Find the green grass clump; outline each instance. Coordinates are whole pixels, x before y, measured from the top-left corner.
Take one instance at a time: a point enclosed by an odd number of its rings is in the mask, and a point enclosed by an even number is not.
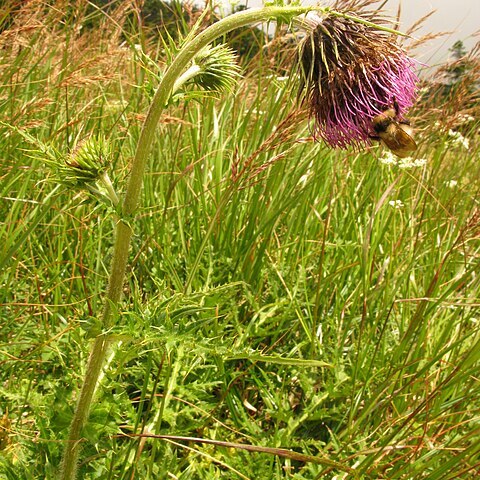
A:
[[[305,116],[297,110],[295,82],[279,76],[263,58],[256,58],[234,94],[218,98],[178,95],[162,119],[146,176],[140,213],[132,222],[135,232],[119,326],[111,330],[117,341],[109,357],[84,438],[79,478],[283,479],[343,478],[430,479],[476,478],[480,467],[480,386],[478,378],[480,355],[479,277],[479,139],[472,136],[468,150],[434,128],[420,135],[419,157],[427,159],[425,167],[403,168],[380,163],[381,148],[358,153],[331,150],[312,140]],[[56,474],[91,341],[100,331],[98,320],[106,285],[116,213],[114,207],[87,192],[69,190],[58,184],[46,161],[45,146],[70,155],[77,144],[93,134],[106,138],[112,153],[109,174],[120,196],[145,112],[159,78],[165,56],[161,46],[126,34],[121,26],[129,13],[124,4],[105,18],[98,13],[45,11],[31,1],[0,34],[0,152],[0,265],[0,477],[8,479],[53,478]],[[81,15],[98,15],[99,28],[79,30]],[[153,435],[175,436],[229,442],[216,444]],[[249,452],[232,444],[258,447]]]

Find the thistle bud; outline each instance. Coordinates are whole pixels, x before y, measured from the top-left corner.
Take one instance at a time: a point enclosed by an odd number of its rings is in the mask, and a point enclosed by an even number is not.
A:
[[[214,47],[209,46],[205,48],[196,55],[193,61],[194,65],[198,68],[198,72],[193,78],[194,83],[208,91],[225,91],[229,92],[233,91],[236,81],[240,76],[240,68],[237,63],[237,57],[231,48],[221,44]]]
[[[65,184],[75,186],[82,186],[86,184],[98,181],[106,171],[109,164],[110,154],[107,142],[101,137],[91,137],[79,143],[68,156],[63,165],[58,166],[59,174],[61,179]]]

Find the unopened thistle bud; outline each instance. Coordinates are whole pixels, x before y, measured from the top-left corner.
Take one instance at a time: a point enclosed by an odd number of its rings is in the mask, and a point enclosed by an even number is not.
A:
[[[364,143],[369,143],[372,132],[372,118],[396,104],[400,118],[413,103],[416,96],[418,79],[414,69],[415,63],[395,41],[392,34],[375,28],[371,23],[380,24],[381,20],[376,17],[375,12],[360,12],[356,11],[338,12],[331,11],[322,17],[308,18],[306,23],[310,25],[309,33],[301,44],[299,56],[301,79],[301,94],[307,104],[314,122],[313,129],[314,137],[321,138],[334,147],[360,146]]]
[[[68,156],[63,165],[58,167],[61,179],[65,184],[75,186],[82,186],[100,180],[107,169],[110,161],[110,154],[107,142],[101,137],[91,137],[78,144]]]
[[[240,68],[237,63],[237,57],[231,48],[221,44],[214,47],[207,47],[197,54],[193,62],[200,67],[201,71],[199,75],[195,78],[196,83],[207,90],[214,91],[232,91],[235,85],[236,81],[240,75]]]
[[[182,85],[187,82],[195,84],[201,88],[210,92],[223,91],[232,92],[237,80],[240,76],[240,68],[237,63],[237,57],[233,50],[222,44],[213,47],[208,46],[199,52],[194,58],[191,66],[177,81],[173,91],[175,91]]]

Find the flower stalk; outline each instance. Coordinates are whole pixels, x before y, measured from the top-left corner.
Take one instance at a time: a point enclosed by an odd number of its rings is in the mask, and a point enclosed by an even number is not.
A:
[[[201,70],[200,66],[196,65],[193,65],[186,71],[176,80],[172,90],[173,92],[174,93],[178,91],[183,85],[187,83],[194,78],[199,74],[200,74]]]

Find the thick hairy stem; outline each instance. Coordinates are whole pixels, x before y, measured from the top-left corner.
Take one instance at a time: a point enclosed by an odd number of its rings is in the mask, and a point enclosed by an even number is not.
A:
[[[106,355],[109,341],[107,335],[101,335],[95,339],[87,365],[84,380],[75,412],[70,427],[70,434],[65,447],[61,468],[61,479],[74,479],[76,476],[78,458],[81,440],[80,433],[87,420],[92,400]]]

